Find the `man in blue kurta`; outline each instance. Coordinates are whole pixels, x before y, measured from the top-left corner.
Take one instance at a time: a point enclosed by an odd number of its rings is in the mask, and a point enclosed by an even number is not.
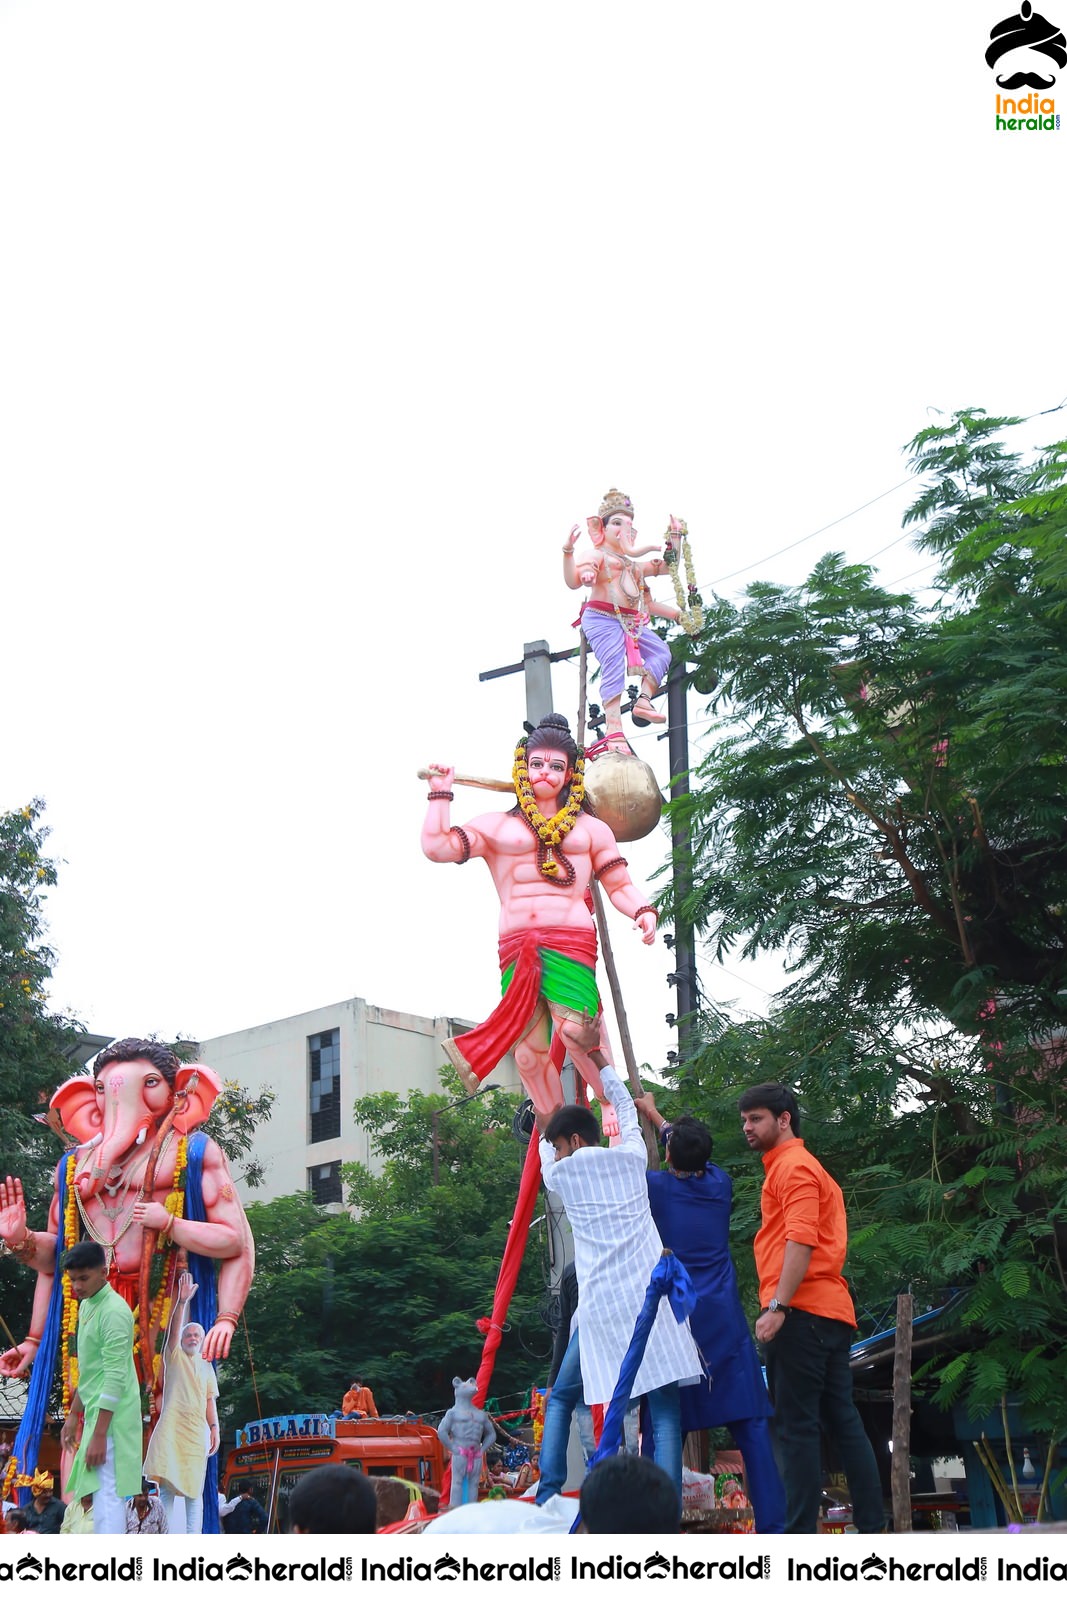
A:
[[[669,1170],[646,1173],[652,1216],[664,1245],[672,1250],[688,1271],[698,1300],[689,1322],[710,1376],[680,1391],[682,1433],[718,1426],[728,1426],[744,1458],[757,1533],[783,1532],[785,1527],[785,1494],[774,1457],[768,1420],[772,1410],[758,1357],[740,1300],[735,1269],[728,1249],[732,1186],[728,1173],[710,1161],[712,1141],[706,1125],[690,1117],[681,1117],[671,1126],[658,1111],[651,1093],[634,1099],[639,1111],[652,1123],[665,1143]]]
[[[64,1255],[63,1266],[79,1309],[77,1333],[78,1381],[60,1439],[63,1450],[75,1450],[79,1420],[84,1414],[81,1438],[66,1486],[69,1497],[93,1496],[93,1531],[98,1534],[126,1534],[125,1498],[138,1493],[141,1486],[142,1440],[141,1399],[133,1357],[134,1327],[132,1311],[108,1283],[105,1251],[92,1239],[74,1246]]]

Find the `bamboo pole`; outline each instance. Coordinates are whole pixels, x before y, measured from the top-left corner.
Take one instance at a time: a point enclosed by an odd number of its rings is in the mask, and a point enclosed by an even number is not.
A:
[[[1009,1424],[1008,1404],[1006,1395],[1002,1395],[1000,1404],[1006,1454],[1011,1475],[1012,1487],[1017,1513],[1017,1520],[1022,1521],[1021,1500],[1015,1466]]]
[[[989,1476],[995,1491],[1001,1500],[1009,1520],[1018,1520],[1016,1507],[1012,1504],[1011,1493],[1001,1471],[994,1452],[984,1432],[976,1443],[975,1448]]]
[[[633,1094],[644,1093],[638,1073],[626,1011],[610,938],[600,886],[594,882],[591,887],[602,955],[612,997],[628,1079]],[[655,1133],[645,1119],[640,1119],[650,1170],[660,1170],[660,1162]]]
[[[1043,1477],[1037,1505],[1037,1521],[1045,1520],[1044,1513],[1046,1507],[1049,1485],[1057,1441],[1054,1433],[1050,1437]]]
[[[608,978],[631,1094],[644,1093],[637,1070],[631,1036],[604,908],[603,898],[598,883],[594,880],[591,885],[593,902],[601,949]],[[577,742],[582,746],[587,707],[587,666],[588,644],[583,632],[579,660],[580,690],[576,730]],[[658,1146],[654,1131],[640,1118],[650,1170],[660,1170]]]
[[[911,1293],[901,1293],[897,1298],[893,1384],[893,1446],[891,1472],[891,1487],[894,1533],[912,1531],[910,1471],[911,1371],[913,1312],[913,1299]]]

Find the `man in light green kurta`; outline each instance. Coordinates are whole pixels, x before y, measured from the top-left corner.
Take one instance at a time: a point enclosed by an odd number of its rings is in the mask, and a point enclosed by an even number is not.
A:
[[[80,1310],[77,1329],[78,1383],[61,1436],[63,1450],[74,1450],[79,1416],[84,1412],[82,1435],[65,1489],[70,1497],[92,1496],[94,1533],[126,1533],[124,1499],[141,1491],[142,1431],[140,1393],[133,1359],[134,1325],[130,1306],[108,1285],[105,1253],[95,1241],[84,1241],[67,1252],[62,1263]]]

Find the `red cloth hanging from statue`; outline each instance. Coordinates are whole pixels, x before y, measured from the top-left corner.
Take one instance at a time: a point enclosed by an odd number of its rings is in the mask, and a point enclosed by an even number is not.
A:
[[[524,1255],[531,1221],[540,1185],[539,1137],[535,1128],[528,1146],[521,1177],[518,1196],[512,1218],[497,1280],[491,1317],[479,1319],[477,1326],[486,1336],[477,1377],[476,1405],[484,1407],[509,1307]],[[561,1071],[565,1057],[563,1042],[557,1032],[551,1041],[551,1058],[557,1069]]]

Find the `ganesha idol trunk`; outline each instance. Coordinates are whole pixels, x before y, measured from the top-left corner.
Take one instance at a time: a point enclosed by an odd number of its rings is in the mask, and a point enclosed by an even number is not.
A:
[[[51,1097],[50,1108],[59,1114],[64,1132],[78,1141],[84,1154],[74,1181],[83,1202],[98,1197],[111,1169],[122,1165],[148,1142],[150,1148],[173,1105],[175,1125],[182,1134],[199,1125],[206,1118],[221,1087],[221,1080],[201,1064],[180,1066],[173,1085],[167,1083],[149,1061],[112,1063],[97,1077],[82,1073],[62,1084]]]
[[[585,789],[597,817],[608,825],[618,842],[632,842],[648,836],[659,823],[662,810],[662,796],[652,769],[648,764],[633,756],[620,754],[608,749],[596,755],[586,767]]]

